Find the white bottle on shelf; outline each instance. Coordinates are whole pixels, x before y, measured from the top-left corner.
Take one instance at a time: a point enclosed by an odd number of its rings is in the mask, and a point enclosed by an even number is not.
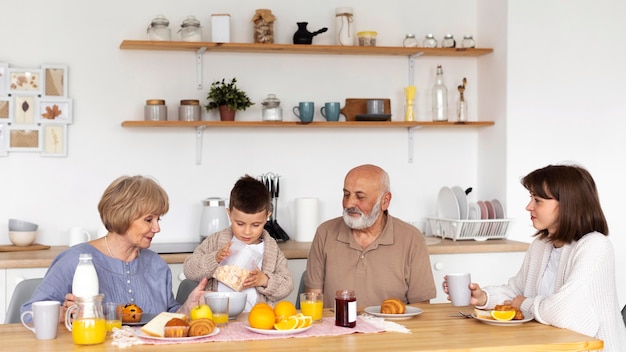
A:
[[[97,273],[92,261],[92,255],[88,253],[84,254],[80,254],[78,264],[73,278],[72,287],[72,293],[78,297],[88,297],[97,296],[99,293],[99,283]]]
[[[336,22],[337,40],[337,44],[343,46],[351,46],[355,45],[356,33],[354,27],[353,8],[349,7],[339,7],[335,9],[336,15]]]
[[[448,121],[448,106],[447,89],[444,82],[443,71],[441,65],[437,65],[437,71],[435,81],[432,91],[432,121]]]

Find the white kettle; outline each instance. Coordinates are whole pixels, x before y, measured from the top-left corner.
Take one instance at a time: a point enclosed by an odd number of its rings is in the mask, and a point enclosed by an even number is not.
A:
[[[217,197],[210,197],[201,201],[203,205],[202,209],[199,233],[200,237],[200,241],[202,241],[207,237],[214,233],[219,231],[229,226],[230,224],[225,205],[226,203],[225,199]]]

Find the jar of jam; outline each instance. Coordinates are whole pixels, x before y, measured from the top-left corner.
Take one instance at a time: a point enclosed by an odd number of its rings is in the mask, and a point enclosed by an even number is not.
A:
[[[353,328],[356,326],[357,312],[357,304],[355,292],[354,290],[349,290],[345,289],[336,291],[335,304],[335,325],[337,326]]]

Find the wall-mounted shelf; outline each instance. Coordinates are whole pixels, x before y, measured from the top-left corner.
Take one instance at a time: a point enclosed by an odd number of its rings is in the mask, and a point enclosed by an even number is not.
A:
[[[414,129],[431,127],[436,128],[472,128],[485,127],[494,125],[493,121],[444,122],[422,121],[404,122],[406,121],[352,121],[330,122],[313,122],[309,123],[293,122],[241,121],[138,121],[123,121],[121,125],[125,127],[138,128],[136,127],[153,128],[196,128],[196,164],[200,165],[201,161],[202,141],[202,133],[204,129],[209,128],[318,128],[407,128],[408,132],[408,162],[412,164],[414,155]]]
[[[414,59],[420,56],[461,57],[477,57],[494,52],[491,48],[415,48],[375,46],[376,47],[356,46],[314,45],[272,44],[238,43],[190,42],[166,41],[151,41],[123,40],[119,49],[130,50],[191,51],[195,52],[196,58],[197,89],[203,89],[202,72],[203,68],[202,55],[208,52],[255,53],[300,54],[351,55],[368,55],[404,56],[408,57],[408,85],[414,85]]]

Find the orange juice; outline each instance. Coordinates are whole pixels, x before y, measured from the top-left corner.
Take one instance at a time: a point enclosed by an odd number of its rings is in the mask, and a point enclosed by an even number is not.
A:
[[[301,301],[300,304],[301,309],[301,313],[306,316],[311,316],[313,321],[318,321],[322,319],[323,305],[323,301],[310,301]]]
[[[103,343],[106,336],[106,323],[104,319],[100,318],[88,318],[82,319],[74,320],[72,324],[72,335],[75,344],[82,345],[90,345]]]
[[[107,332],[111,332],[114,327],[121,329],[122,325],[122,324],[121,320],[106,320],[106,330]]]
[[[217,325],[222,325],[228,323],[229,318],[228,314],[220,313],[213,313],[213,319],[212,317],[213,322]]]

